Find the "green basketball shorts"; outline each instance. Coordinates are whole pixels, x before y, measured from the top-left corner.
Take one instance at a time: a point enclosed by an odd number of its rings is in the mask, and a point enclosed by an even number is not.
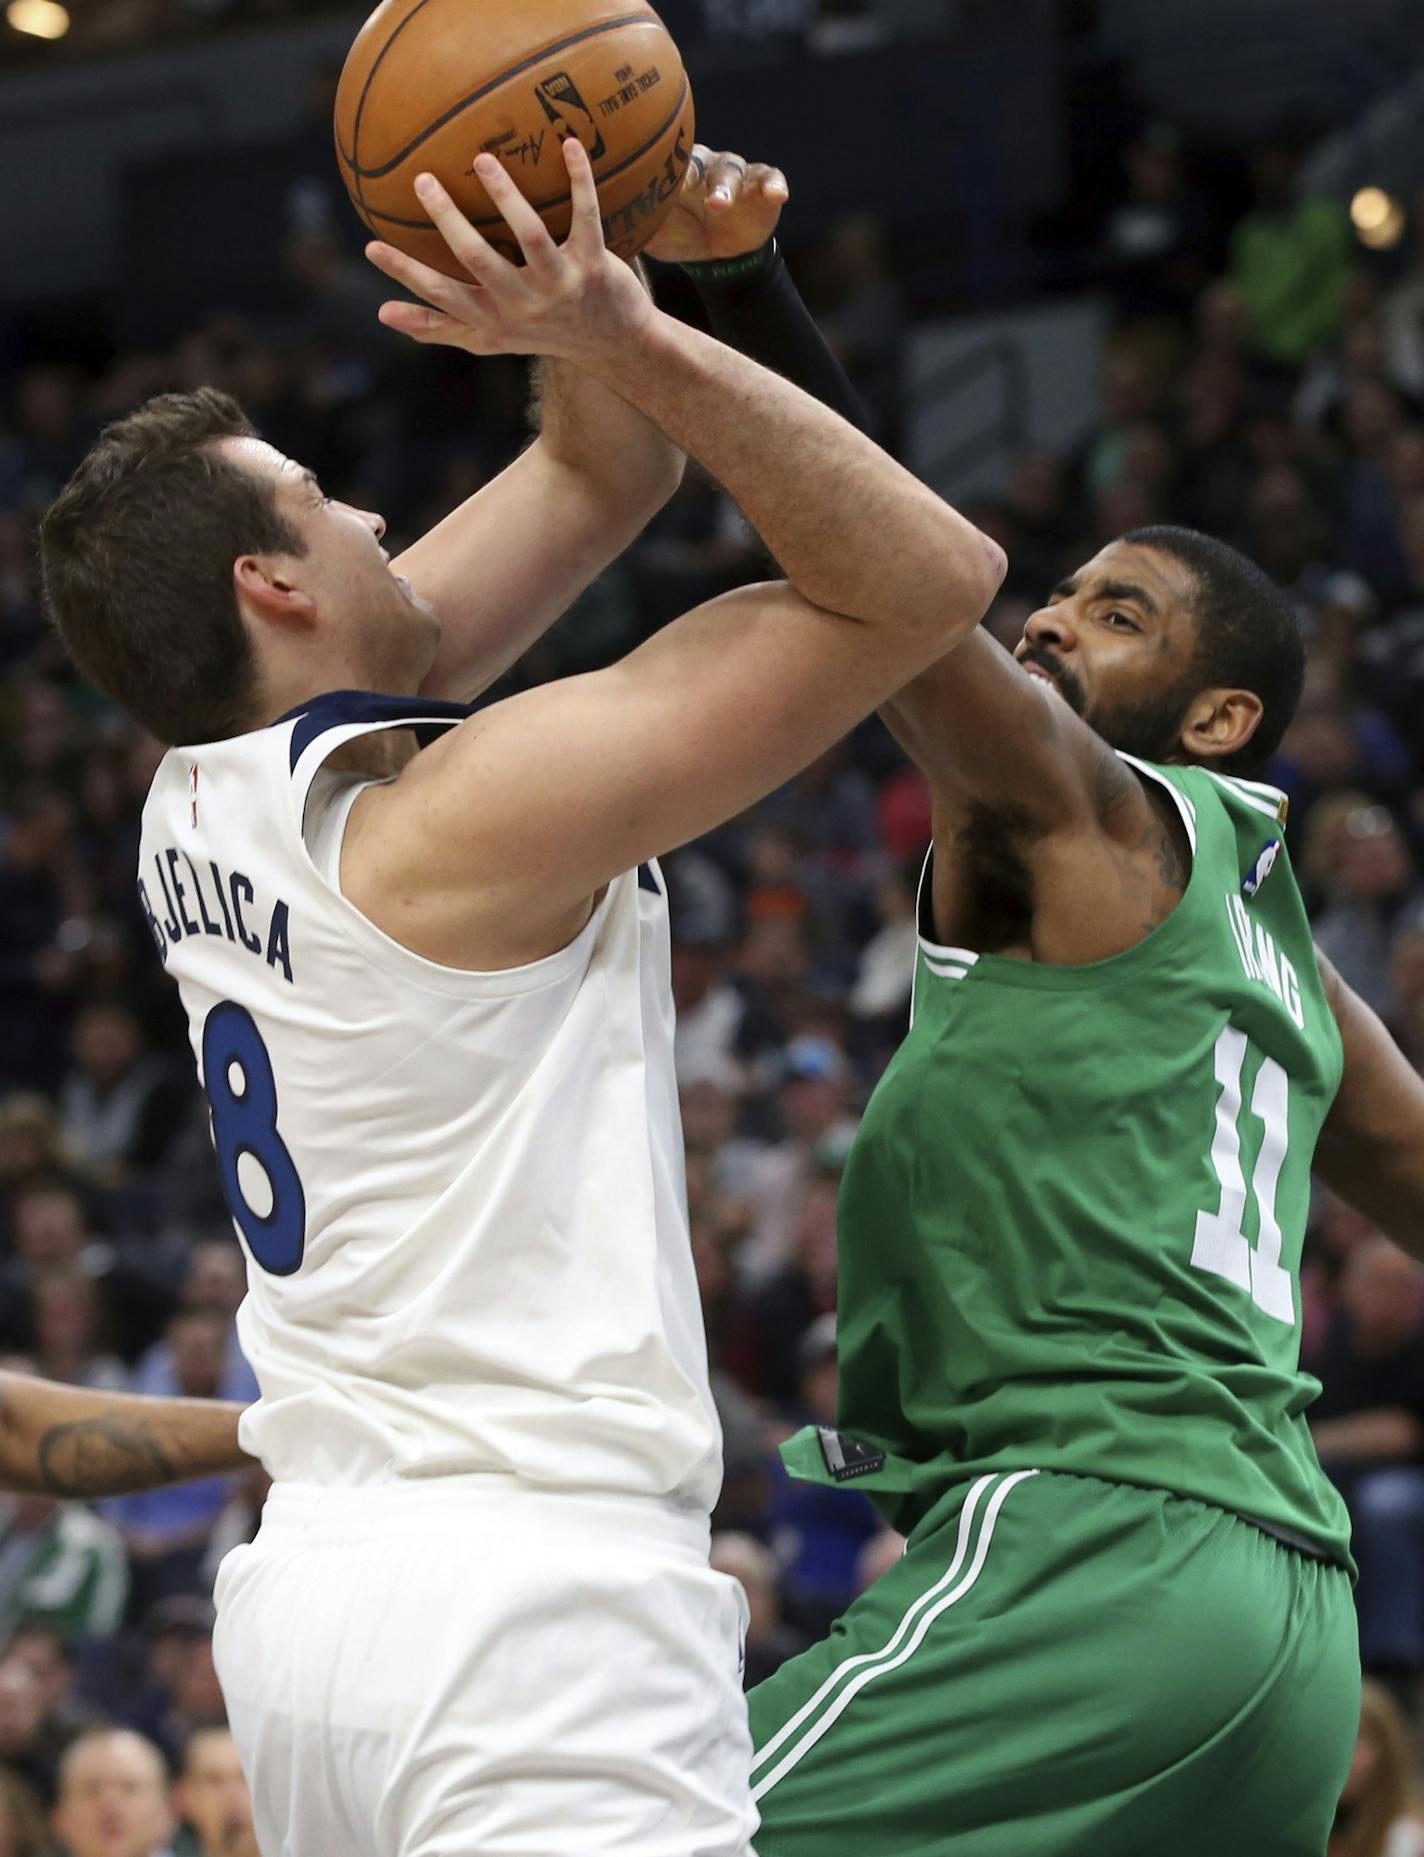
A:
[[[905,1556],[850,1608],[828,1637],[750,1693],[754,1796],[762,1816],[758,1857],[1249,1857],[1320,1857],[1350,1762],[1359,1717],[1360,1675],[1351,1582],[1343,1568],[1302,1554],[1231,1514],[1164,1493],[1086,1478],[1028,1471],[985,1475],[950,1492],[912,1535]]]

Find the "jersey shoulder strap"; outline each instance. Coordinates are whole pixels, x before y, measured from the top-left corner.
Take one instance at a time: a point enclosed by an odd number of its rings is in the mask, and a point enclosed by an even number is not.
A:
[[[288,757],[294,809],[299,820],[304,812],[313,780],[329,758],[348,742],[367,734],[397,729],[414,729],[422,748],[469,717],[473,706],[419,697],[393,696],[357,691],[337,691],[320,696],[288,713],[271,726],[275,731],[288,731]]]

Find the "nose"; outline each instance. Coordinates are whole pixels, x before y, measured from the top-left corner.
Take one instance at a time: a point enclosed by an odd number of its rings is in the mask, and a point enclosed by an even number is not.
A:
[[[362,520],[371,530],[378,541],[382,539],[386,531],[387,526],[385,517],[377,512],[366,510],[361,510],[357,512]]]
[[[1030,645],[1057,649],[1061,653],[1071,651],[1077,643],[1069,602],[1062,601],[1042,608],[1030,615],[1024,626],[1024,641]]]

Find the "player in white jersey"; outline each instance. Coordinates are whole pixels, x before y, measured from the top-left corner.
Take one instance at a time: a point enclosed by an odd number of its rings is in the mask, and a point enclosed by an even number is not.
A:
[[[420,197],[473,281],[459,285],[378,246],[372,258],[431,302],[383,310],[392,327],[479,353],[540,353],[583,372],[626,431],[634,407],[728,486],[781,563],[787,581],[740,591],[682,618],[610,671],[547,685],[472,714],[450,697],[449,593],[422,598],[442,544],[386,564],[379,517],[328,502],[300,468],[251,436],[221,395],[165,401],[106,433],[45,520],[42,543],[49,606],[76,659],[171,743],[144,813],[141,907],[187,1007],[225,1189],[250,1262],[240,1333],[262,1388],[242,1435],[277,1479],[257,1542],[230,1555],[219,1578],[218,1661],[267,1857],[738,1856],[754,1834],[739,1667],[740,1591],[706,1564],[720,1452],[688,1242],[673,1065],[667,906],[656,858],[781,784],[974,627],[1003,569],[996,547],[852,429],[780,379],[659,313],[631,271],[605,251],[587,156],[568,141],[575,228],[558,248],[493,159],[479,170],[527,258],[521,270],[500,259],[432,182]],[[464,568],[499,640],[516,544],[526,587],[572,543],[547,492],[525,485]],[[180,577],[226,509],[220,586]],[[190,660],[215,639],[231,666],[223,688]],[[195,604],[162,632],[177,584]]]

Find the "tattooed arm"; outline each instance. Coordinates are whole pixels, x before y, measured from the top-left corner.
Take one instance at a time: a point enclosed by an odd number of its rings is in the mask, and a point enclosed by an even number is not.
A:
[[[241,1449],[236,1438],[241,1406],[209,1400],[157,1398],[96,1392],[13,1373],[0,1373],[0,1487],[14,1491],[80,1498],[118,1495],[250,1468],[252,1461]]]

